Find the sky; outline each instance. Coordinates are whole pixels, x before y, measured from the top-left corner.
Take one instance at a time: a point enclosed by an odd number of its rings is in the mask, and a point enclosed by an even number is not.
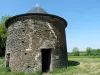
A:
[[[68,26],[67,26],[65,31],[66,33],[67,46],[68,52],[71,52],[74,47],[78,47],[80,51],[84,51],[86,48],[87,47],[96,48],[100,48],[100,0],[38,0],[39,5],[41,7],[47,12],[50,14],[58,15],[59,16],[63,18],[68,22]],[[0,19],[2,16],[9,15],[14,16],[20,14],[26,13],[36,5],[36,2],[37,0],[0,0]]]

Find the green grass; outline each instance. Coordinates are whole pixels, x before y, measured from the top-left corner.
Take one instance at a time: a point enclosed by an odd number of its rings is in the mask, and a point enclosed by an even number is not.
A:
[[[69,66],[66,68],[56,70],[52,72],[45,74],[47,73],[42,74],[43,75],[100,75],[100,57],[95,57],[91,56],[93,57],[80,56],[82,57],[78,56],[80,57],[74,56],[75,57],[71,56],[69,58]],[[4,66],[4,58],[0,58],[0,75],[29,75],[29,74],[23,73],[18,73],[10,72],[6,72],[6,70]],[[31,74],[32,75],[41,75],[40,73],[36,72],[38,73]]]

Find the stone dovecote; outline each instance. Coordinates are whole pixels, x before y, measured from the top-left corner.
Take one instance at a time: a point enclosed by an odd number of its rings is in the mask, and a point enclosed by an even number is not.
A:
[[[59,68],[67,67],[68,63],[67,50],[66,38],[65,33],[65,29],[67,26],[67,21],[60,17],[55,15],[49,14],[42,9],[42,8],[37,5],[28,12],[29,13],[14,16],[8,19],[5,24],[8,29],[7,34],[8,34],[7,39],[6,46],[5,63],[6,67],[10,69],[13,72],[24,72],[31,73],[37,71],[45,72],[52,71]]]

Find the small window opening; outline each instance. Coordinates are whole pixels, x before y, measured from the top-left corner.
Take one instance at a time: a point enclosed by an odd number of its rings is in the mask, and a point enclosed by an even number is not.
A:
[[[25,30],[21,30],[24,32],[25,32]]]
[[[35,24],[36,24],[36,22],[32,23]]]
[[[27,55],[27,53],[24,54]]]
[[[48,30],[45,30],[46,33]]]
[[[27,68],[30,68],[30,66],[27,66]]]
[[[21,42],[24,43],[24,41]]]

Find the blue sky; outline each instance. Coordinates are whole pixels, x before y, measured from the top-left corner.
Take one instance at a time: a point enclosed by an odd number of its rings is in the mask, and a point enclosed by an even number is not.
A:
[[[100,48],[100,0],[40,0],[38,1],[40,6],[46,11],[51,14],[54,14],[62,17],[67,20],[68,24],[67,28],[66,29],[66,36],[67,40],[68,52],[71,52],[73,47],[78,47],[80,50],[81,51],[85,50],[85,48],[91,46],[89,47],[96,48]],[[1,0],[0,3],[0,19],[2,16],[9,15],[13,16],[15,15],[25,13],[27,12],[36,5],[36,0]]]

